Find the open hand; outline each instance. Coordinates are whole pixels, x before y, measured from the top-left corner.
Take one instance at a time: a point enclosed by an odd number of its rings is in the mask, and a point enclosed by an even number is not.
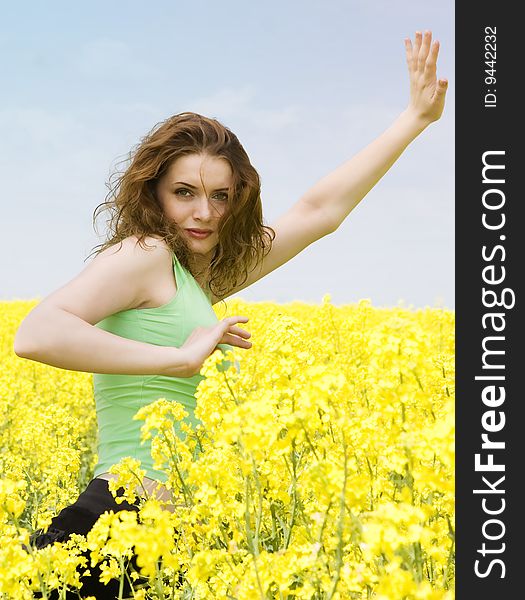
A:
[[[436,39],[432,44],[432,32],[428,30],[422,35],[421,31],[416,31],[414,46],[409,38],[405,39],[406,56],[410,79],[410,98],[408,110],[414,112],[417,118],[428,124],[439,119],[443,111],[448,83],[447,79],[436,79],[436,67],[439,48],[439,43]]]
[[[206,359],[216,348],[219,343],[232,345],[240,348],[249,349],[253,345],[246,339],[252,336],[249,332],[237,326],[236,323],[246,323],[250,318],[243,316],[234,316],[224,318],[215,325],[207,327],[198,327],[194,329],[181,347],[186,356],[188,365],[188,372],[185,376],[192,376],[200,372],[203,363]]]

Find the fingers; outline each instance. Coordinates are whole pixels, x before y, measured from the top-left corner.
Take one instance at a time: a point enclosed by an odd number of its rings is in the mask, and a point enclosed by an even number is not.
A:
[[[242,338],[236,335],[232,335],[231,333],[225,333],[222,338],[221,343],[233,345],[242,348],[248,349],[252,347],[252,343],[249,341]]]
[[[236,323],[246,323],[250,318],[243,316],[233,316],[225,318],[221,321],[221,325],[225,330],[222,337],[222,342],[225,343],[248,349],[252,347],[252,343],[245,339],[251,337],[251,333],[237,326]]]
[[[229,325],[235,325],[235,323],[241,322],[246,323],[249,319],[248,317],[242,316],[230,316],[232,317],[227,317],[222,320],[222,323],[226,323]]]
[[[436,39],[432,44],[432,31],[426,30],[424,34],[420,31],[415,31],[415,39],[413,45],[410,38],[405,38],[405,50],[407,63],[410,71],[424,73],[428,79],[434,78],[439,50],[439,43]]]
[[[239,345],[241,347],[250,348],[252,345],[252,343],[246,340],[251,337],[251,333],[245,330],[238,327],[231,326],[223,335],[222,340],[225,340],[221,343],[235,343],[235,345]]]
[[[432,35],[431,31],[427,30],[423,36],[419,35],[420,41],[420,46],[417,59],[418,69],[420,72],[424,69],[427,57],[429,52],[431,41]]]
[[[232,326],[230,326],[229,331],[229,333],[231,333],[247,339],[247,338],[251,337],[251,333],[245,330],[238,327]]]
[[[431,48],[425,63],[424,71],[425,79],[430,82],[431,81],[435,81],[436,75],[436,69],[437,59],[439,51],[439,41],[435,40],[432,44]]]
[[[413,55],[413,50],[412,43],[410,39],[411,38],[405,38],[405,42],[406,58],[408,66],[410,70],[412,69]]]
[[[413,51],[412,62],[413,66],[417,71],[418,65],[418,58],[421,46],[422,40],[422,35],[420,31],[416,31],[415,35],[415,39],[413,47]]]

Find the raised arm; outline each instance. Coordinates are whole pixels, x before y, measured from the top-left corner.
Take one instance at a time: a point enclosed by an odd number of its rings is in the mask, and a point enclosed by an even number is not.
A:
[[[265,257],[249,274],[247,280],[224,296],[232,295],[251,285],[286,263],[315,241],[334,232],[354,208],[394,163],[411,141],[417,137],[429,124],[442,116],[448,82],[444,79],[436,80],[436,68],[439,45],[437,41],[431,44],[431,32],[427,31],[423,38],[420,32],[416,32],[414,47],[409,39],[405,40],[406,55],[410,79],[410,97],[408,106],[385,132],[352,158],[320,180],[304,194],[275,222],[271,224],[276,236],[270,251]],[[221,299],[213,296],[212,303]]]
[[[302,200],[321,209],[335,230],[355,207],[391,167],[409,144],[431,123],[439,119],[443,111],[448,83],[446,79],[436,79],[436,66],[440,43],[436,40],[432,43],[432,31],[426,31],[424,37],[420,32],[416,32],[414,46],[409,38],[405,39],[405,47],[410,83],[410,96],[408,106],[386,131],[352,158],[321,179],[303,195]]]

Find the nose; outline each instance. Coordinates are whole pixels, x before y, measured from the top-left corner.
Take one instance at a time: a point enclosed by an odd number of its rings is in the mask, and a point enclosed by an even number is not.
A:
[[[208,221],[212,219],[214,215],[214,209],[209,200],[209,199],[204,196],[199,196],[194,206],[194,212],[193,216],[197,219],[203,221]]]

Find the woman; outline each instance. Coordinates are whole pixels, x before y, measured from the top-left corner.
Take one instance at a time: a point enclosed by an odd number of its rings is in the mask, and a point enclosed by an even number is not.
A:
[[[37,548],[75,533],[87,533],[103,510],[137,510],[137,504],[117,504],[108,489],[109,468],[125,455],[139,458],[146,473],[143,489],[136,487],[137,496],[153,493],[167,502],[166,508],[173,511],[178,501],[165,486],[166,474],[154,469],[148,446],[140,444],[140,422],[131,419],[139,407],[161,397],[177,399],[189,412],[188,422],[196,424],[194,390],[202,378],[199,373],[202,363],[217,348],[251,348],[250,333],[238,325],[249,321],[245,316],[234,316],[218,321],[211,307],[215,303],[242,290],[284,264],[316,240],[335,231],[353,209],[388,170],[411,141],[442,114],[448,81],[435,79],[439,44],[429,31],[416,33],[414,45],[409,39],[404,40],[410,79],[409,105],[381,136],[306,192],[272,227],[263,226],[259,179],[236,135],[216,121],[193,113],[181,113],[166,120],[143,139],[104,205],[113,212],[108,239],[88,266],[76,278],[43,300],[22,322],[15,339],[16,355],[66,369],[93,372],[99,432],[99,460],[91,482],[75,503],[59,513],[46,533],[37,532],[31,541]],[[98,584],[95,569],[85,583],[81,593],[114,598],[116,586]]]

